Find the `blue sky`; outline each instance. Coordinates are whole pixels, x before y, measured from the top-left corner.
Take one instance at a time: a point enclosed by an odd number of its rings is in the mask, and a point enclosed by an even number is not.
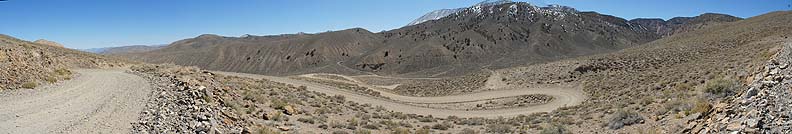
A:
[[[166,44],[182,39],[194,37],[206,33],[227,36],[239,36],[243,34],[266,35],[302,32],[311,33],[359,27],[375,32],[398,28],[428,12],[438,9],[466,7],[479,2],[480,0],[299,0],[145,0],[9,0],[0,3],[0,33],[9,35],[27,40],[46,39],[62,43],[67,47],[80,49],[113,46]],[[679,0],[657,1],[631,0],[529,0],[534,3],[567,5],[583,11],[594,11],[630,19],[639,17],[660,18],[666,19],[677,16],[694,16],[707,12],[725,13],[741,17],[749,17],[773,11],[788,10],[792,0]]]

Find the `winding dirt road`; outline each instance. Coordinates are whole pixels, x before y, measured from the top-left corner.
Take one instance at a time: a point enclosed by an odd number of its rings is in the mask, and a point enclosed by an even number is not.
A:
[[[217,73],[226,75],[261,79],[262,78],[278,82],[299,86],[306,86],[309,90],[324,93],[330,95],[340,95],[345,96],[347,100],[370,104],[374,106],[381,106],[389,110],[399,112],[426,115],[432,115],[438,117],[456,116],[459,117],[482,117],[487,118],[508,117],[512,117],[524,114],[529,114],[539,112],[549,112],[560,107],[577,105],[584,101],[586,97],[578,87],[562,87],[536,88],[519,88],[502,85],[502,82],[488,83],[489,88],[497,88],[497,90],[457,95],[434,97],[424,97],[404,96],[378,90],[382,95],[391,99],[391,100],[364,95],[330,86],[301,80],[297,80],[283,77],[279,77],[251,74],[227,72],[217,72]],[[548,103],[530,106],[522,107],[500,109],[478,110],[463,110],[441,109],[431,108],[406,104],[404,103],[420,103],[424,104],[472,101],[489,99],[525,95],[531,94],[546,94],[554,97],[554,100]],[[490,80],[500,80],[500,78],[491,78]],[[493,75],[493,77],[497,77],[500,75]]]
[[[76,70],[79,76],[69,81],[49,86],[45,86],[31,90],[25,89],[7,92],[0,94],[0,133],[20,134],[37,133],[128,133],[132,127],[132,123],[136,122],[140,112],[145,106],[145,102],[151,88],[146,80],[138,76],[126,73],[122,70]]]

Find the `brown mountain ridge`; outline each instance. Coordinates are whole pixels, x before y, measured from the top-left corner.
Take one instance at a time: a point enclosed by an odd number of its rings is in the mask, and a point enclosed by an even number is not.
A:
[[[154,63],[172,63],[180,65],[197,66],[205,69],[275,75],[287,75],[320,72],[346,74],[357,74],[374,73],[382,75],[395,75],[411,77],[436,77],[461,75],[484,68],[495,69],[521,65],[539,63],[580,56],[611,52],[638,45],[661,38],[665,31],[660,32],[643,21],[629,21],[618,17],[591,12],[578,11],[570,7],[556,5],[541,7],[522,2],[511,2],[497,5],[476,5],[439,19],[378,33],[359,28],[313,34],[293,34],[266,36],[225,37],[214,35],[204,35],[175,42],[164,48],[147,52],[124,54],[119,55],[131,59]],[[712,15],[707,14],[691,19],[671,19],[686,22],[674,26],[678,32],[691,31],[703,25],[716,24],[709,21],[726,22],[740,19],[702,19]]]

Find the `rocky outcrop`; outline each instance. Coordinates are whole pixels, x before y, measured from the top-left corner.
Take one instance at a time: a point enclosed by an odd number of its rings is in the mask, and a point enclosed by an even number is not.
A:
[[[122,66],[126,63],[117,60],[87,53],[60,47],[55,47],[39,43],[29,42],[4,35],[0,35],[0,91],[4,90],[24,88],[34,88],[39,85],[52,83],[63,80],[70,79],[72,74],[69,69],[76,67],[83,68],[91,68],[114,67]]]
[[[742,18],[724,14],[710,13],[706,13],[698,16],[692,17],[675,17],[666,21],[666,20],[655,18],[638,18],[629,21],[632,23],[639,25],[641,28],[649,30],[663,37],[681,33],[684,33],[696,30],[705,28],[723,23],[732,22],[742,20]]]
[[[192,68],[168,68],[167,73],[158,73],[161,66],[134,66],[131,72],[147,79],[154,85],[153,96],[148,100],[146,108],[141,114],[138,123],[134,124],[132,132],[137,133],[161,133],[165,132],[176,133],[242,133],[244,127],[239,124],[234,123],[237,119],[230,117],[234,113],[217,105],[216,102],[210,102],[214,99],[213,92],[219,89],[212,82],[200,81],[208,79],[213,75],[210,73],[197,73],[196,69]]]
[[[787,43],[779,53],[772,60],[768,61],[763,70],[755,75],[752,81],[747,88],[737,95],[732,97],[732,100],[715,105],[714,110],[705,118],[695,121],[690,122],[686,131],[692,133],[788,133],[792,132],[792,90],[792,68],[788,67],[792,64],[792,44]]]

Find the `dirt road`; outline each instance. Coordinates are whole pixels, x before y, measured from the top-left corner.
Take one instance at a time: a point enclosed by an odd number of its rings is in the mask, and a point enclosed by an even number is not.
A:
[[[126,73],[122,70],[75,70],[80,75],[72,80],[49,86],[45,86],[31,90],[23,89],[0,94],[0,134],[10,133],[14,134],[33,133],[128,133],[143,108],[150,89],[149,83],[141,77]]]
[[[300,86],[306,86],[309,90],[324,93],[330,95],[340,95],[345,96],[347,100],[370,104],[374,106],[382,106],[389,110],[406,113],[411,113],[425,115],[432,115],[436,117],[458,116],[459,117],[483,117],[487,118],[506,117],[512,117],[524,114],[529,114],[539,112],[549,112],[563,106],[570,106],[579,104],[587,98],[579,88],[575,87],[532,88],[501,87],[497,90],[467,94],[436,97],[421,97],[405,96],[384,92],[380,94],[393,100],[390,100],[363,95],[354,92],[316,83],[282,77],[277,77],[252,74],[225,72],[218,72],[216,73],[227,75],[254,78],[264,78],[278,82]],[[431,108],[406,104],[404,102],[415,103],[423,103],[427,105],[431,105],[431,103],[441,103],[458,102],[488,99],[524,95],[530,94],[544,94],[554,96],[554,100],[549,103],[531,106],[502,109],[480,110],[462,110],[440,109]]]

